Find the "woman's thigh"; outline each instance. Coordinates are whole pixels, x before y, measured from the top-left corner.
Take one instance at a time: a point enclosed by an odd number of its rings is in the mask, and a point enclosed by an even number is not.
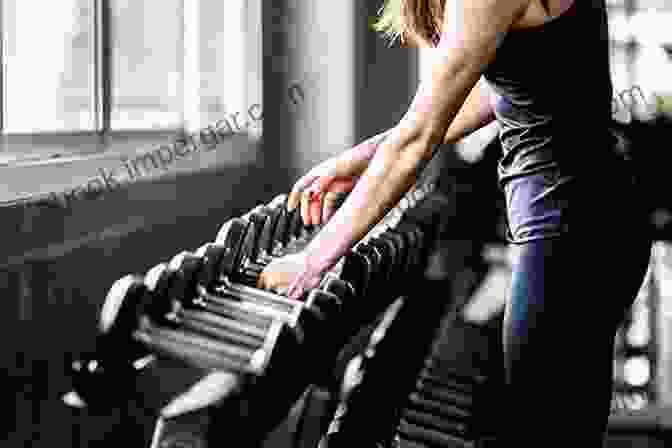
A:
[[[611,386],[614,332],[639,290],[648,265],[651,243],[647,230],[646,214],[636,190],[620,177],[578,182],[573,178],[540,196],[539,187],[552,187],[558,178],[551,174],[543,179],[545,183],[531,186],[519,183],[509,198],[509,222],[514,237],[524,235],[530,237],[527,242],[516,245],[510,295],[506,311],[504,330],[505,362],[510,398],[521,405],[517,421],[529,429],[532,420],[536,421],[536,428],[542,432],[554,428],[554,415],[559,419],[565,413],[571,413],[574,432],[596,442],[600,439],[608,415]],[[512,211],[510,199],[516,201]]]

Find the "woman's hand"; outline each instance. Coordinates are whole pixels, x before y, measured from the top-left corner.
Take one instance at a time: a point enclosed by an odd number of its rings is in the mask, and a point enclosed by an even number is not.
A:
[[[318,268],[311,263],[305,252],[300,252],[278,258],[270,262],[261,273],[257,282],[257,287],[263,289],[272,290],[282,294],[286,294],[290,298],[298,300],[308,291],[314,288],[318,287],[326,270]]]
[[[344,198],[355,186],[363,170],[359,164],[348,163],[339,156],[328,159],[316,166],[296,182],[288,198],[288,207],[290,211],[300,205],[302,219],[305,225],[314,225],[326,223],[333,215]]]

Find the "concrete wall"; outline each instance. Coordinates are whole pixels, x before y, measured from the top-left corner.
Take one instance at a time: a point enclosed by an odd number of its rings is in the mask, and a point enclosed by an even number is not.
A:
[[[62,406],[58,397],[70,388],[70,380],[64,373],[69,357],[92,348],[97,316],[109,287],[118,278],[130,272],[143,273],[158,262],[165,261],[183,249],[193,249],[214,238],[221,223],[287,190],[295,178],[314,164],[397,122],[412,96],[415,72],[413,51],[387,48],[381,39],[363,26],[378,7],[370,2],[308,2],[284,1],[263,2],[263,73],[264,135],[260,146],[238,140],[212,152],[219,154],[207,163],[195,159],[187,164],[94,198],[81,198],[66,208],[7,203],[0,207],[0,229],[3,236],[0,254],[0,286],[5,304],[1,316],[3,389],[15,411],[0,425],[5,447],[90,446],[120,434],[134,444],[146,436],[151,420],[141,408],[119,410],[103,416],[81,415]],[[85,158],[78,160],[3,169],[3,200],[65,190],[88,180],[101,168],[118,164],[117,158]],[[304,83],[301,108],[287,98],[287,86],[295,82]]]

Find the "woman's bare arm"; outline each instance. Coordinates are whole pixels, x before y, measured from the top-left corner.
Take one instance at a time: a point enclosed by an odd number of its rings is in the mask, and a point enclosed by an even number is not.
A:
[[[479,81],[473,88],[443,137],[443,144],[454,144],[465,137],[494,121],[495,117],[491,101],[494,94],[485,79],[481,77]],[[394,129],[394,127],[366,140],[354,147],[344,152],[338,156],[347,172],[364,172],[377,150]]]
[[[512,24],[524,13],[529,0],[453,0],[447,2],[442,36],[436,51],[430,76],[421,83],[411,106],[400,122],[384,140],[347,200],[306,249],[308,264],[319,270],[329,269],[393,207],[416,180],[417,168],[426,160],[431,158],[434,148],[442,142],[451,124],[481,76],[484,69],[493,59],[497,48]]]
[[[371,160],[374,156],[377,150],[385,139],[389,135],[393,128],[391,128],[368,139],[362,142],[350,149],[345,151],[338,156],[340,164],[342,164],[344,172],[360,174],[364,172],[368,166]]]
[[[462,106],[450,125],[444,136],[443,141],[444,144],[453,144],[483,127],[489,124],[495,120],[495,116],[492,105],[492,99],[495,94],[482,76],[479,81],[473,88]]]

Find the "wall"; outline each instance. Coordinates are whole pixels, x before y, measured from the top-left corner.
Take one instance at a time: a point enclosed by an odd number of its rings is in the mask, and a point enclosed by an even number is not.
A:
[[[116,279],[130,272],[142,273],[184,249],[193,249],[214,238],[222,222],[286,191],[296,177],[321,160],[397,123],[410,101],[416,84],[415,56],[413,50],[387,48],[384,41],[364,26],[379,5],[368,2],[301,2],[286,0],[263,3],[263,75],[264,133],[260,147],[239,141],[213,151],[214,159],[207,163],[191,161],[164,174],[150,177],[97,198],[77,200],[69,209],[25,206],[6,201],[0,208],[0,234],[4,235],[0,257],[0,287],[4,294],[5,306],[2,313],[4,390],[15,410],[13,419],[5,419],[5,447],[93,446],[116,431],[127,432],[127,440],[135,444],[147,433],[146,413],[140,409],[117,410],[106,416],[80,415],[62,406],[58,398],[71,387],[64,370],[70,357],[93,346],[97,314],[109,287]],[[89,180],[100,167],[116,166],[118,158],[86,158],[1,170],[5,187],[1,199],[62,190]],[[300,109],[285,99],[287,85],[298,80],[306,80],[306,95]]]
[[[214,240],[220,225],[228,218],[240,215],[261,201],[266,202],[281,191],[270,184],[287,185],[280,172],[267,172],[255,158],[256,148],[242,139],[216,149],[222,157],[234,150],[254,156],[247,158],[240,156],[237,162],[213,163],[208,167],[182,167],[106,193],[98,198],[77,200],[65,208],[30,204],[0,207],[0,231],[3,236],[0,260],[0,289],[3,293],[4,307],[1,315],[3,389],[15,411],[2,424],[8,447],[29,446],[92,446],[91,442],[115,430],[128,431],[129,427],[120,423],[128,412],[118,412],[105,416],[78,415],[61,405],[59,396],[71,388],[69,378],[64,374],[70,358],[93,347],[98,312],[112,283],[127,273],[144,273],[158,262],[167,261],[183,249],[192,250],[206,242]],[[14,175],[55,182],[66,170],[74,179],[90,177],[94,164],[14,168]],[[148,423],[138,417],[136,425]],[[147,432],[140,431],[136,438]]]

